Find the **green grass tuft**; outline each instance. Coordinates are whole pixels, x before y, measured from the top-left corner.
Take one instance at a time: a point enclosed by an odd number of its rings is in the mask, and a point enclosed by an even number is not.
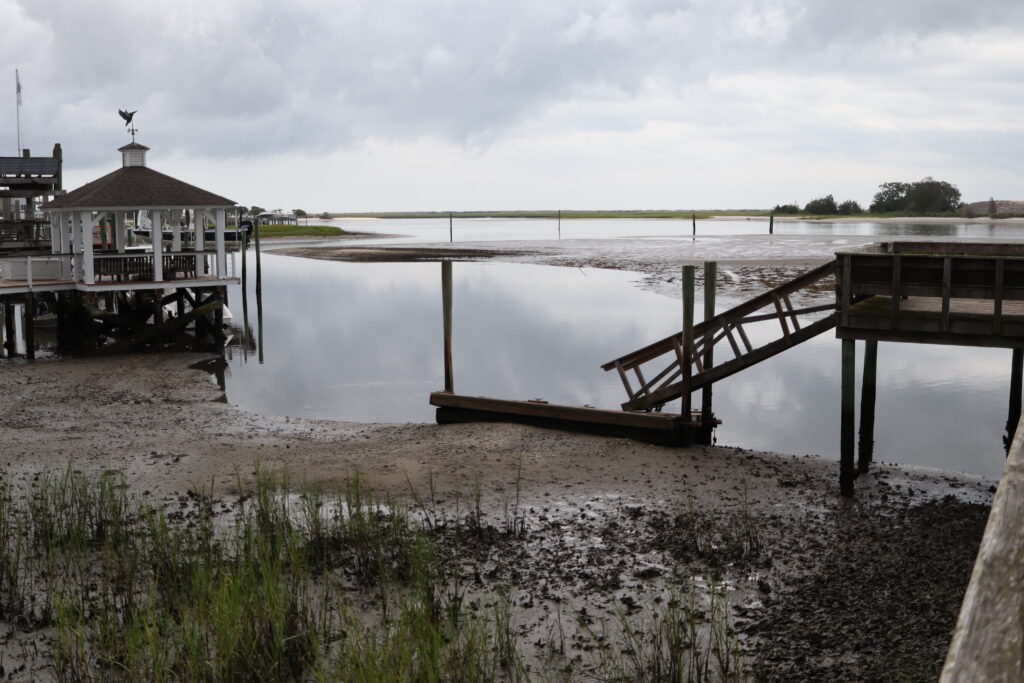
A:
[[[316,225],[300,225],[271,224],[267,225],[260,225],[258,229],[261,237],[284,237],[307,236],[339,236],[347,233],[341,228],[336,226]]]

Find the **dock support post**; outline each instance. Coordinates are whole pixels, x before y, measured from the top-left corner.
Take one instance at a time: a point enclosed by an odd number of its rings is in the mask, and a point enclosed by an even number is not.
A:
[[[449,393],[454,393],[452,344],[452,261],[442,261],[442,268],[443,323],[444,351],[444,392]]]
[[[855,341],[850,339],[842,339],[841,401],[841,437],[840,460],[840,491],[842,496],[853,496],[854,490],[855,407]]]
[[[153,291],[153,300],[152,304],[153,310],[153,320],[156,333],[154,339],[154,350],[158,352],[163,350],[163,325],[164,313],[162,304],[163,290],[157,289]]]
[[[694,212],[692,215],[692,234],[694,238],[696,234],[696,216]]]
[[[9,299],[4,301],[3,307],[4,309],[4,326],[5,332],[4,345],[7,351],[7,358],[14,358],[16,355],[16,349],[14,307],[13,303]]]
[[[261,251],[260,232],[260,227],[258,219],[254,220],[255,244],[256,280],[256,286],[255,290],[257,297],[258,309],[260,306],[262,287]]]
[[[1008,417],[1006,427],[1006,436],[1004,440],[1007,452],[1014,438],[1016,428],[1021,416],[1022,408],[1022,378],[1024,378],[1024,349],[1014,348],[1012,352],[1011,379]]]
[[[686,421],[692,421],[692,397],[690,388],[692,372],[694,343],[693,336],[695,273],[695,266],[687,265],[682,268],[683,294],[683,348],[682,377],[681,414]]]
[[[715,303],[717,279],[717,262],[713,261],[704,262],[704,322],[715,316]],[[711,444],[712,421],[714,417],[713,410],[713,393],[712,384],[708,384],[702,388],[701,415],[702,426],[700,432],[701,443]],[[709,333],[704,338],[703,366],[705,370],[710,369],[714,364],[713,343],[713,334]]]
[[[770,213],[769,219],[770,217],[769,228],[769,234],[772,235],[774,234],[774,215]]]
[[[24,308],[24,334],[26,349],[26,358],[33,361],[35,356],[34,321],[34,295],[31,291],[26,293]]]
[[[865,344],[865,352],[862,379],[860,425],[858,444],[858,474],[868,473],[869,465],[873,460],[873,439],[875,415],[877,353],[878,341],[868,340]]]

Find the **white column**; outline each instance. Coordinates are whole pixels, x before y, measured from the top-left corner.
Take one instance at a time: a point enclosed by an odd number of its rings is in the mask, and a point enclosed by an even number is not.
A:
[[[153,249],[153,273],[154,281],[159,282],[163,282],[162,239],[162,212],[158,211],[151,211],[151,230]]]
[[[80,255],[82,250],[81,222],[79,212],[71,212],[71,232],[72,276],[75,281],[82,280]]]
[[[115,227],[115,246],[118,253],[125,253],[126,235],[125,220],[126,212],[122,211],[118,211],[114,213]]]
[[[60,212],[54,211],[50,211],[48,214],[51,226],[50,240],[51,242],[51,253],[56,254],[60,253],[60,245],[59,243],[61,230],[60,229]]]
[[[171,249],[172,252],[180,252],[182,244],[181,231],[181,219],[180,212],[172,210],[171,215],[172,244]]]
[[[87,284],[95,284],[93,248],[93,218],[91,212],[83,211],[79,213],[79,220],[81,227],[81,235],[83,250],[83,282]]]
[[[225,242],[225,222],[226,214],[225,209],[215,209],[216,237],[216,248],[217,252],[216,261],[216,268],[217,276],[222,278],[227,276]]]
[[[193,221],[195,233],[195,249],[200,252],[205,250],[205,211],[201,209],[195,209],[193,212]]]

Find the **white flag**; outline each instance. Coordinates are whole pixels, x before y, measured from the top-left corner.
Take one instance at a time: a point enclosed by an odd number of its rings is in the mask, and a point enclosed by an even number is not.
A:
[[[17,105],[22,105],[22,87],[20,82],[20,78],[18,70],[16,68],[16,87]]]

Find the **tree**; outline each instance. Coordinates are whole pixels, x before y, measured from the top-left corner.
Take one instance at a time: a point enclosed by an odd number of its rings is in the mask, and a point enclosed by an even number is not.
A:
[[[256,216],[262,213],[266,213],[266,209],[262,207],[253,205],[247,210],[251,215]]]
[[[850,215],[863,213],[863,210],[859,204],[859,203],[849,198],[838,205],[838,213],[842,215]]]
[[[885,213],[903,210],[906,203],[906,198],[911,186],[909,183],[897,182],[888,182],[880,184],[878,192],[874,196],[873,201],[869,208],[872,213]]]
[[[798,214],[800,210],[799,206],[795,203],[791,204],[787,204],[777,205],[772,209],[772,213],[779,214]]]
[[[905,210],[913,214],[920,215],[946,212],[954,210],[960,206],[961,193],[957,188],[948,182],[935,180],[929,176],[920,181],[911,184],[911,188],[907,194]]]
[[[838,213],[838,208],[832,194],[827,195],[827,196],[815,199],[809,202],[804,209],[804,213],[819,215],[834,215]]]
[[[323,211],[319,216],[320,219],[326,220],[330,220],[332,217],[330,213],[326,211]]]

